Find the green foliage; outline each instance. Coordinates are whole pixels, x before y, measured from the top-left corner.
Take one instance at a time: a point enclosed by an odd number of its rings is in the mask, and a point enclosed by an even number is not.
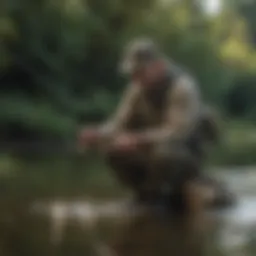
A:
[[[215,17],[207,16],[202,9],[195,6],[192,1],[183,0],[179,1],[129,0],[80,0],[50,1],[46,0],[34,1],[30,0],[22,1],[13,0],[6,5],[0,18],[1,88],[0,106],[2,110],[0,116],[2,139],[47,139],[58,138],[62,140],[69,139],[79,124],[87,122],[98,122],[106,118],[115,107],[125,82],[118,74],[117,67],[121,51],[125,43],[136,36],[149,35],[159,42],[167,55],[189,70],[198,80],[206,101],[219,106],[227,115],[255,120],[256,104],[254,99],[256,78],[254,74],[256,64],[254,45],[250,39],[254,22],[250,12],[245,12],[241,5],[230,5]],[[33,133],[32,137],[26,133]]]
[[[240,165],[244,166],[245,165],[251,165],[255,164],[256,141],[255,124],[246,122],[246,120],[233,121],[228,123],[224,126],[223,133],[223,137],[222,141],[219,146],[215,149],[211,158],[211,163],[214,163],[216,165],[224,165],[229,166]]]

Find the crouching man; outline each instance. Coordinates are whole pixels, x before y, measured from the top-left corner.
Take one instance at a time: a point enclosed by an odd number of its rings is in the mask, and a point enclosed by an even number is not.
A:
[[[202,164],[210,146],[218,137],[218,129],[212,112],[208,111],[202,102],[199,89],[194,79],[165,57],[155,44],[149,39],[135,41],[129,44],[125,50],[120,69],[131,78],[122,98],[116,112],[110,120],[100,127],[86,128],[79,135],[80,144],[84,146],[97,145],[106,157],[106,161],[112,168],[119,181],[133,190],[137,200],[141,203],[156,201],[162,198],[166,198],[169,204],[176,202],[175,207],[179,205],[193,211],[198,211],[207,204],[214,202],[217,193],[213,193],[215,186],[210,186],[202,183]]]

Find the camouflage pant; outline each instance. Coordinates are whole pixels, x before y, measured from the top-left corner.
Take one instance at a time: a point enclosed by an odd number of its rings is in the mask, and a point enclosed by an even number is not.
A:
[[[128,154],[113,151],[109,151],[106,155],[106,159],[119,181],[124,185],[131,188],[137,195],[151,198],[162,193],[168,193],[172,192],[175,193],[182,190],[182,186],[188,181],[198,178],[201,173],[201,165],[199,155],[193,155],[190,149],[185,144],[179,143],[172,146],[163,143],[149,149],[142,149],[132,153]]]

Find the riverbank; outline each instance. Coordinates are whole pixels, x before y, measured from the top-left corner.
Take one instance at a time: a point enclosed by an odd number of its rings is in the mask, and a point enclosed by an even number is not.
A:
[[[10,196],[15,194],[25,197],[75,197],[79,196],[114,197],[118,197],[128,193],[118,182],[112,174],[108,167],[104,165],[102,159],[94,154],[88,156],[67,154],[56,156],[52,155],[35,157],[33,156],[26,160],[5,154],[0,154],[0,182],[1,194],[4,196]],[[242,123],[232,123],[225,127],[221,143],[217,146],[207,164],[207,168],[209,171],[225,167],[224,170],[229,170],[238,168],[238,170],[244,169],[245,166],[256,166],[256,126]]]
[[[215,148],[213,153],[211,159],[209,159],[209,164],[216,166],[235,166],[240,165],[238,166],[256,165],[256,125],[244,122],[234,121],[226,124],[223,128],[222,136],[219,145]]]

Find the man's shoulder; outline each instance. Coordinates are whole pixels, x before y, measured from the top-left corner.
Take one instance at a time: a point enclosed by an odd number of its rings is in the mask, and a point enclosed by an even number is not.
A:
[[[194,76],[186,68],[182,67],[182,66],[170,61],[168,61],[169,71],[169,75],[171,79],[171,81],[178,85],[180,89],[194,91],[199,91],[198,83]]]
[[[171,88],[172,86],[171,92],[172,90],[172,94],[177,95],[185,95],[196,98],[199,100],[200,96],[200,89],[199,89],[197,81],[194,79],[195,78],[188,73],[184,72],[177,77],[176,77],[175,81],[172,85]]]

